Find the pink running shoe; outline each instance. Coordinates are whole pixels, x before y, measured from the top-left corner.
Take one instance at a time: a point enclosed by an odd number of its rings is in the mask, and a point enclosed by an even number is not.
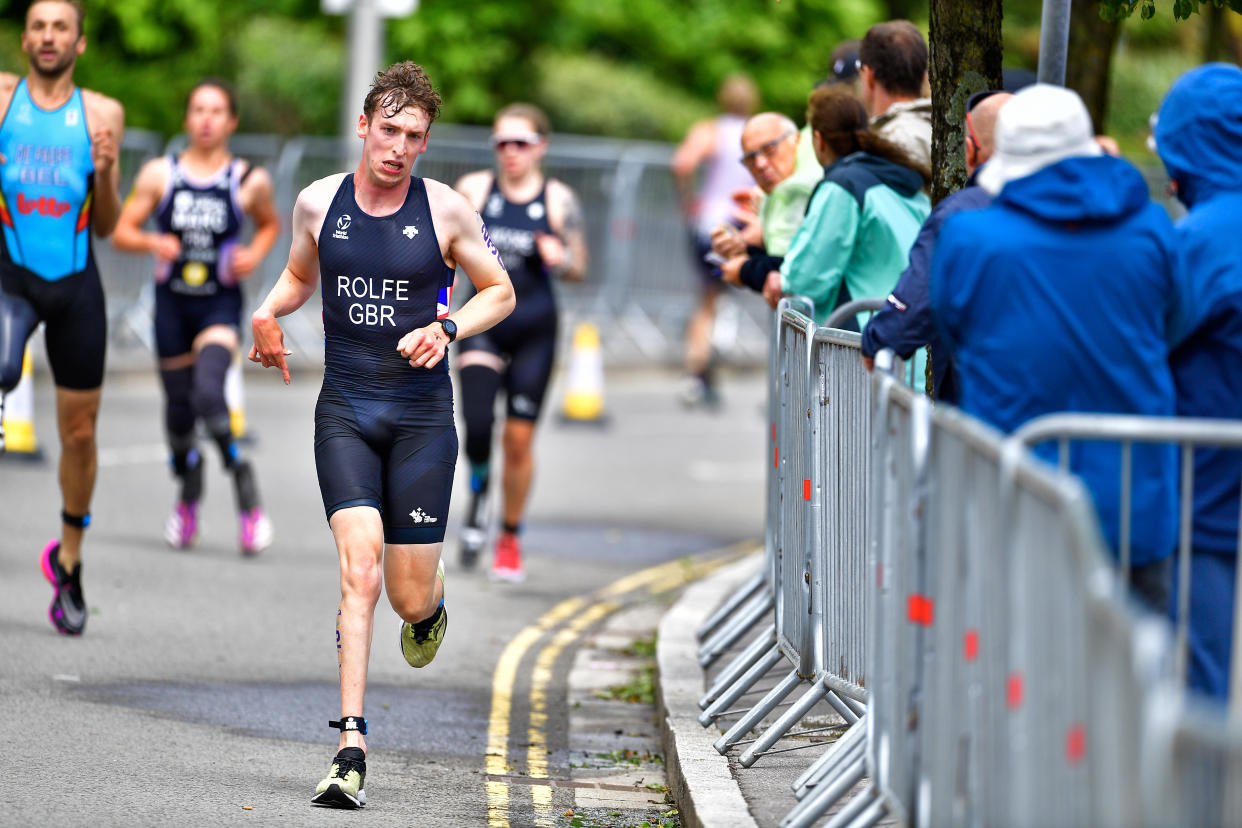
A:
[[[197,509],[198,503],[193,501],[178,501],[166,522],[165,531],[165,538],[170,547],[174,549],[188,549],[196,543],[199,529],[199,524],[197,518]]]
[[[240,526],[240,548],[243,555],[252,556],[269,547],[273,539],[273,531],[271,523],[260,507],[257,506],[249,510],[240,512],[239,516]]]
[[[509,533],[502,533],[497,542],[492,567],[490,573],[490,578],[497,581],[520,582],[525,580],[525,572],[522,565],[521,556],[521,548],[517,536]]]

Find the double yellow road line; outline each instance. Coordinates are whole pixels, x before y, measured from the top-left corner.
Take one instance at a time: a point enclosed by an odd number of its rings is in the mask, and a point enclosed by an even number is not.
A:
[[[620,608],[626,594],[657,595],[674,590],[753,550],[754,542],[746,542],[695,559],[681,559],[650,567],[622,578],[588,596],[570,598],[559,603],[517,634],[508,644],[497,662],[493,675],[486,758],[488,825],[492,828],[510,828],[510,785],[505,779],[514,770],[509,751],[514,690],[520,665],[528,652],[547,634],[556,631],[535,658],[529,690],[529,727],[525,750],[526,775],[533,780],[548,780],[547,713],[548,692],[557,658],[588,629]],[[529,785],[537,826],[555,825],[555,815],[552,803],[553,786],[536,784]]]

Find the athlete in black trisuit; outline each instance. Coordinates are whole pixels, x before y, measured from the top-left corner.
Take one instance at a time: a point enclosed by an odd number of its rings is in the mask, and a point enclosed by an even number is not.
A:
[[[56,387],[57,422],[61,448],[58,477],[62,494],[61,535],[44,546],[39,563],[54,592],[48,616],[59,633],[81,635],[88,617],[81,584],[81,546],[97,472],[96,430],[108,334],[103,292],[94,256],[92,235],[107,237],[120,215],[118,149],[122,140],[124,113],[118,101],[74,85],[75,59],[85,51],[82,4],[73,0],[39,0],[28,7],[21,43],[30,63],[25,78],[0,73],[0,283],[0,400],[19,383],[26,341],[39,323],[44,322],[47,354]]]
[[[185,122],[188,146],[181,155],[154,159],[143,166],[118,222],[113,241],[117,248],[156,256],[155,330],[160,372],[165,395],[165,423],[173,470],[181,482],[178,500],[164,527],[167,542],[176,549],[192,547],[198,536],[198,506],[203,487],[203,465],[196,445],[195,422],[201,422],[233,477],[239,518],[240,552],[251,556],[271,544],[272,527],[260,504],[251,464],[243,459],[234,437],[224,389],[226,374],[238,347],[242,301],[241,282],[253,274],[279,234],[279,222],[273,203],[271,180],[265,171],[231,155],[228,142],[238,123],[234,94],[221,81],[207,80],[198,83],[188,95]],[[250,245],[239,244],[244,215],[252,217],[256,228]],[[158,232],[144,232],[141,225],[153,215]]]
[[[552,277],[578,281],[586,271],[588,257],[579,202],[571,187],[544,176],[540,163],[547,151],[548,119],[533,105],[520,103],[502,108],[495,117],[491,143],[497,159],[497,169],[469,173],[455,185],[482,213],[492,238],[508,268],[518,301],[514,313],[486,333],[464,344],[458,360],[466,431],[466,455],[470,463],[472,502],[461,536],[460,561],[465,568],[473,567],[488,535],[488,498],[496,394],[503,387],[506,398],[506,416],[503,435],[504,464],[502,524],[490,572],[494,579],[517,581],[524,577],[519,535],[533,476],[532,440],[553,366],[557,339],[558,315]]]
[[[476,212],[464,198],[442,183],[410,176],[415,159],[426,150],[429,127],[439,112],[440,99],[421,67],[409,62],[395,64],[377,76],[366,98],[356,133],[364,142],[356,172],[320,179],[301,192],[295,204],[289,262],[270,294],[252,317],[252,360],[280,369],[287,384],[290,378],[282,332],[276,320],[305,304],[322,276],[325,370],[316,412],[315,455],[322,498],[340,558],[341,599],[336,619],[341,696],[339,750],[312,803],[352,809],[364,804],[366,722],[363,707],[375,606],[383,590],[402,621],[399,644],[408,663],[421,668],[433,659],[446,631],[441,553],[458,447],[452,412],[452,389],[444,353],[450,341],[475,335],[497,323],[513,309],[513,290],[498,254]],[[461,267],[478,292],[449,317],[451,286],[455,267]]]

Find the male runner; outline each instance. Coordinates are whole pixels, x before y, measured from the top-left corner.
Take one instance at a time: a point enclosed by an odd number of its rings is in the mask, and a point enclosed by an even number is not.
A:
[[[506,262],[518,301],[515,312],[487,333],[464,343],[458,360],[466,431],[466,452],[471,468],[472,503],[461,533],[460,559],[463,567],[472,568],[487,537],[487,499],[496,394],[504,387],[506,398],[506,416],[503,433],[504,464],[502,529],[493,558],[491,576],[498,580],[520,581],[524,578],[519,539],[522,518],[533,478],[533,437],[553,366],[557,341],[558,311],[552,283],[554,277],[580,281],[587,267],[587,248],[578,198],[570,187],[558,180],[546,178],[541,168],[550,129],[545,113],[530,104],[518,103],[503,107],[495,117],[491,141],[498,169],[477,171],[462,177],[455,187],[484,215],[491,237]]]
[[[75,0],[37,0],[28,7],[21,43],[30,63],[25,78],[0,73],[0,240],[0,397],[17,386],[27,339],[40,321],[44,322],[47,353],[56,386],[57,417],[60,442],[59,481],[62,494],[62,536],[47,543],[41,554],[41,570],[55,589],[48,616],[62,634],[81,635],[87,616],[81,581],[81,546],[96,475],[96,422],[101,395],[107,334],[103,292],[93,253],[92,231],[102,237],[112,232],[120,212],[118,155],[125,115],[118,101],[73,85],[74,62],[86,50],[82,5]]]
[[[196,446],[195,421],[201,421],[233,476],[239,517],[241,553],[251,556],[272,543],[271,524],[260,505],[252,467],[242,456],[233,435],[224,389],[226,375],[239,343],[242,294],[239,283],[253,274],[279,234],[279,221],[273,204],[272,185],[267,172],[231,155],[228,143],[238,124],[234,93],[219,80],[203,80],[188,95],[185,123],[188,145],[183,154],[150,160],[140,171],[116,227],[113,242],[120,249],[156,256],[155,331],[160,373],[165,395],[165,422],[174,473],[180,479],[180,496],[164,528],[167,542],[174,548],[192,547],[198,535],[198,505],[203,486],[203,466]],[[257,226],[249,246],[240,245],[242,222],[248,214]],[[141,225],[154,213],[158,232],[144,232]]]
[[[316,410],[315,455],[322,497],[339,556],[342,598],[336,615],[341,696],[339,751],[311,801],[316,805],[356,808],[364,804],[366,722],[363,707],[375,606],[385,585],[389,602],[403,620],[399,641],[406,660],[414,667],[426,666],[434,656],[446,631],[441,554],[458,446],[452,411],[452,389],[444,353],[449,342],[491,328],[514,308],[513,288],[480,218],[465,199],[443,183],[411,176],[414,160],[426,150],[428,132],[442,101],[420,66],[403,61],[378,74],[366,97],[356,133],[364,142],[356,172],[321,178],[302,191],[295,204],[289,262],[270,294],[252,317],[252,360],[279,367],[287,384],[290,378],[282,332],[276,320],[307,302],[322,272],[326,370]],[[458,264],[477,289],[476,295],[449,318],[449,293]]]

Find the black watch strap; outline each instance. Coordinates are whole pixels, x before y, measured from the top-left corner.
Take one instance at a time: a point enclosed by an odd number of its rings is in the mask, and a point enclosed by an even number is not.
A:
[[[440,324],[449,342],[455,341],[457,334],[457,326],[452,320],[446,317],[437,320]]]

